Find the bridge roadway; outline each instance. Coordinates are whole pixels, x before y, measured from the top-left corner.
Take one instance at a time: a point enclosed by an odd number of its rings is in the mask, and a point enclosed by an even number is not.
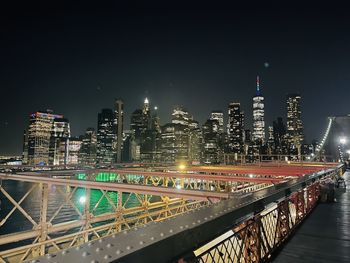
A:
[[[337,202],[333,203],[322,203],[317,206],[313,212],[300,227],[285,246],[281,250],[277,255],[273,262],[276,263],[296,263],[313,262],[318,263],[341,262],[350,262],[350,176],[350,172],[346,172],[344,176],[348,189],[336,189],[336,198]]]

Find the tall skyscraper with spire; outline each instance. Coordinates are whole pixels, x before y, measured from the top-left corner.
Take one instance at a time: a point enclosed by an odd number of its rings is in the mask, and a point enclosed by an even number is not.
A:
[[[143,120],[144,126],[146,130],[149,129],[150,129],[151,121],[151,117],[150,104],[148,98],[146,97],[144,101],[143,109],[142,112],[143,116]]]
[[[261,92],[260,85],[260,81],[259,76],[257,76],[256,83],[256,94],[253,98],[253,129],[252,138],[253,142],[258,143],[264,143],[265,139],[265,131],[264,110],[264,98]]]

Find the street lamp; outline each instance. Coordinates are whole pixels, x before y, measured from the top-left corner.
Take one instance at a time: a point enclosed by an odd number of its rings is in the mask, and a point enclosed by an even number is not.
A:
[[[344,137],[340,137],[339,140],[340,144],[344,145],[345,144],[347,143],[347,139]]]
[[[180,164],[179,164],[178,168],[180,168],[178,169],[182,171],[186,169],[186,165],[182,163]]]

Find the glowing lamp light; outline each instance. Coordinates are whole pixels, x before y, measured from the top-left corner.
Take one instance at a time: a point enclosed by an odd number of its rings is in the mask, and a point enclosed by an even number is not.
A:
[[[178,185],[177,183],[176,188],[180,190],[181,189],[181,185],[179,183]]]
[[[82,205],[83,204],[86,202],[86,197],[85,196],[81,196],[79,199],[79,201]]]
[[[345,137],[341,137],[339,140],[340,144],[346,144],[347,141]]]
[[[156,106],[155,105],[154,110],[158,110],[158,107]]]
[[[182,164],[180,164],[179,167],[180,170],[182,170],[186,169],[186,165]]]
[[[350,156],[350,150],[347,150],[347,154],[349,154]]]
[[[255,176],[253,174],[249,174],[249,177],[252,178]]]

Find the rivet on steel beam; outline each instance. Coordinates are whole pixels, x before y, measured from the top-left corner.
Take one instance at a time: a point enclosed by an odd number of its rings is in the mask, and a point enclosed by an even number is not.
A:
[[[144,244],[144,241],[140,241],[139,244],[142,245]]]
[[[79,246],[78,246],[74,249],[79,250],[82,248]]]
[[[82,254],[83,257],[85,257],[89,255],[90,254],[86,251],[85,250]]]
[[[61,253],[63,255],[65,255],[70,252],[66,250],[63,250]]]
[[[190,226],[186,225],[185,224],[185,228],[188,228]]]
[[[122,253],[122,251],[118,249],[117,251],[116,249],[116,254],[118,255]]]
[[[124,232],[123,230],[123,234],[125,234],[125,235],[129,233],[125,230]]]
[[[128,250],[132,249],[132,246],[127,246],[126,249]]]
[[[197,220],[198,223],[202,222],[200,221],[202,220]]]
[[[107,248],[113,247],[113,244],[109,243],[107,244]]]
[[[93,260],[89,263],[98,263],[98,261],[97,260]]]
[[[94,243],[93,242],[89,242],[88,245],[88,246],[92,246]]]
[[[160,237],[161,235],[163,238],[164,234],[165,233],[160,233]]]
[[[98,242],[101,243],[104,241],[101,239],[99,239]]]
[[[169,233],[173,233],[173,230],[171,229],[170,228]]]
[[[152,240],[154,240],[154,237],[149,238]]]
[[[117,236],[114,234],[113,233],[112,238],[115,238]]]
[[[206,218],[205,216],[204,220],[208,220],[207,216]]]
[[[111,258],[111,256],[110,255],[106,255],[105,254],[104,259],[108,260],[107,259]]]
[[[98,249],[97,247],[95,251],[98,252],[102,251],[103,249],[98,247]]]
[[[185,227],[181,226],[178,228],[182,229]]]

